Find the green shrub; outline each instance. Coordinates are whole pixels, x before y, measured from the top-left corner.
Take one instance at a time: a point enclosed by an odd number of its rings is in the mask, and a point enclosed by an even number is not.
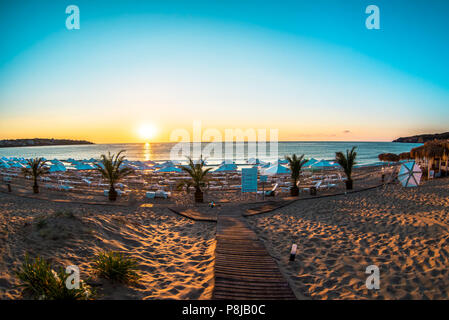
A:
[[[50,264],[40,257],[36,257],[34,261],[30,261],[28,255],[25,255],[25,261],[16,273],[18,278],[22,282],[20,286],[26,291],[30,293],[34,298],[46,300],[78,300],[87,299],[92,297],[92,293],[89,287],[80,280],[79,288],[68,289],[65,284],[69,275],[64,272],[63,268],[60,268],[59,272],[52,271]]]
[[[138,265],[135,259],[130,258],[126,257],[121,253],[113,251],[108,252],[102,252],[98,254],[94,260],[93,264],[93,268],[97,274],[101,277],[114,281],[122,282],[126,283],[130,282],[135,281],[140,277],[137,272],[138,268]]]

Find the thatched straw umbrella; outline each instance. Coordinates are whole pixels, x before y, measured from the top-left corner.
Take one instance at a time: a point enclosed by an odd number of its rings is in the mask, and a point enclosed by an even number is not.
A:
[[[447,141],[438,141],[439,145],[442,150],[442,154],[440,158],[440,171],[441,169],[441,161],[445,161],[445,172],[447,176],[449,164],[449,140],[445,140]],[[440,151],[441,154],[441,149]]]
[[[407,160],[412,159],[411,154],[410,152],[404,152],[399,154],[399,159],[402,160]]]
[[[381,161],[396,162],[398,162],[400,159],[398,155],[397,154],[389,153],[383,153],[378,155],[378,159]]]
[[[428,173],[428,177],[430,176],[430,172],[433,164],[436,159],[439,159],[439,170],[441,170],[441,160],[449,154],[449,149],[446,141],[441,141],[435,140],[427,142],[422,146],[412,149],[410,153],[412,158],[419,159],[425,159],[427,162]],[[447,162],[446,165],[447,168]]]
[[[416,147],[412,149],[411,149],[410,153],[411,157],[415,159],[417,162],[419,159],[423,159],[425,158],[424,154],[424,150],[425,148],[423,144],[422,146]]]

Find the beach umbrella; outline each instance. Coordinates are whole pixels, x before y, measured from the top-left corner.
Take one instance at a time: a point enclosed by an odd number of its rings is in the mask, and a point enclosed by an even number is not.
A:
[[[276,161],[280,164],[288,164],[288,160],[286,159],[279,159]]]
[[[97,166],[102,167],[100,168],[105,169],[105,167],[103,163],[101,162],[95,162],[95,164],[94,164],[97,169]]]
[[[420,159],[427,159],[427,164],[428,176],[430,175],[430,171],[435,160],[439,158],[439,171],[441,168],[441,161],[446,158],[449,153],[449,146],[447,141],[433,140],[435,141],[428,141],[423,145],[419,147],[413,148],[410,152],[411,157],[415,159],[415,160]]]
[[[404,163],[401,167],[398,176],[398,178],[401,183],[404,187],[414,187],[418,186],[421,179],[422,173],[422,172],[419,166],[415,164],[415,160],[410,162]]]
[[[265,163],[258,158],[251,158],[249,159],[248,159],[247,163],[253,165],[258,165],[263,164]]]
[[[231,160],[225,160],[227,159],[223,160],[220,164],[220,165],[229,164],[235,164],[235,162]]]
[[[162,168],[167,167],[174,167],[176,165],[173,161],[169,160],[170,161],[166,161],[161,164],[157,164],[153,167],[158,167]]]
[[[275,164],[264,170],[264,174],[269,175],[273,175],[288,174],[290,173],[290,169],[287,168],[278,163]]]
[[[222,164],[222,165],[218,167],[218,168],[213,171],[216,172],[222,172],[231,171],[235,171],[237,170],[237,166],[234,164]]]
[[[271,166],[273,165],[269,162],[266,163],[261,165],[260,164],[260,168],[261,168],[265,169],[270,167]]]
[[[309,160],[305,163],[304,163],[303,167],[309,167],[317,162],[318,162],[318,160],[313,158],[312,158]]]
[[[91,170],[95,169],[92,165],[81,163],[80,163],[75,166],[76,171],[77,170]]]
[[[142,163],[134,165],[136,166],[138,170],[147,170],[152,169],[152,167],[144,163]]]
[[[315,169],[328,169],[335,168],[337,165],[326,160],[322,160],[324,159],[321,160],[316,162],[311,165],[310,164],[310,168]]]
[[[67,171],[66,167],[61,163],[62,164],[55,164],[50,166],[49,171],[50,172],[63,172]]]
[[[182,169],[179,168],[174,166],[168,166],[164,167],[154,172],[160,173],[169,172],[182,172]]]
[[[199,160],[193,160],[193,164],[195,165],[200,164],[200,161],[202,161],[202,164],[205,165],[207,164],[207,161],[203,159],[201,160],[197,159]]]
[[[400,158],[397,154],[391,153],[383,153],[378,155],[378,159],[381,161],[393,162],[397,162],[401,159]]]
[[[14,162],[9,164],[11,168],[24,168],[25,166],[18,162]]]
[[[62,165],[63,163],[57,159],[52,159],[54,160],[50,160],[51,163],[55,165]]]
[[[5,168],[6,169],[11,167],[5,162],[3,161],[0,161],[0,168]]]
[[[402,160],[408,160],[412,159],[410,152],[404,152],[399,154],[399,159]]]

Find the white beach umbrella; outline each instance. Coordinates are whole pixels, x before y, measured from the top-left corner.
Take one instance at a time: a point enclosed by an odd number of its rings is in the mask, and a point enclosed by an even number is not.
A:
[[[248,164],[257,165],[258,165],[265,163],[258,158],[249,158],[247,162]]]
[[[264,174],[269,175],[275,175],[286,174],[290,173],[290,169],[287,168],[278,163],[275,164],[264,170]]]
[[[416,163],[415,165],[415,161],[411,161],[411,162],[404,163],[401,167],[398,176],[398,178],[401,183],[404,187],[415,187],[419,185],[421,179],[422,173],[422,172],[420,168]]]

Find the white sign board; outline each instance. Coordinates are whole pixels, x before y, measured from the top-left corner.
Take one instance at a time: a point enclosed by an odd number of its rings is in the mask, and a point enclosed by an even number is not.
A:
[[[257,192],[257,175],[258,171],[257,168],[243,168],[242,171],[242,192]]]

